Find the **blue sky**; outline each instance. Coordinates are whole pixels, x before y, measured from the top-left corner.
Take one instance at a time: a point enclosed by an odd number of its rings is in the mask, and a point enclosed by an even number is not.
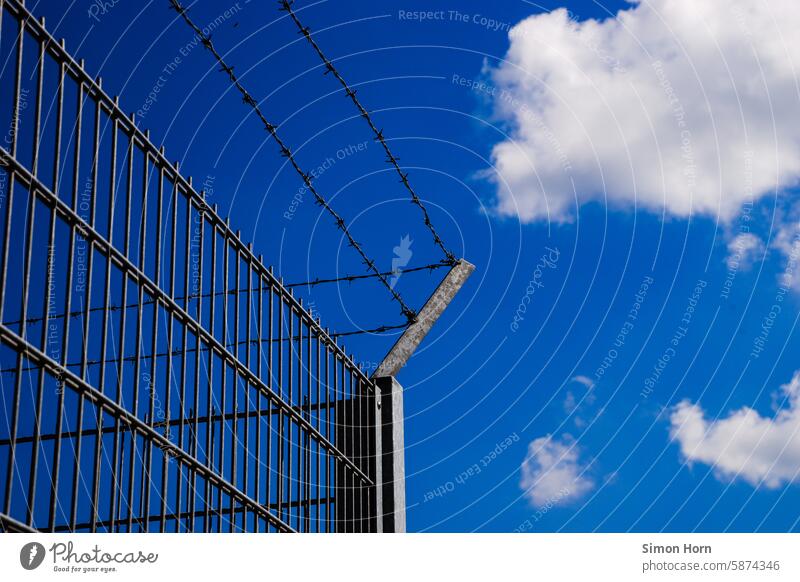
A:
[[[784,277],[796,221],[792,204],[798,172],[791,154],[798,141],[783,124],[759,123],[763,95],[745,83],[753,56],[728,48],[749,45],[760,58],[760,78],[774,119],[796,112],[797,95],[786,89],[786,77],[773,62],[791,61],[791,50],[745,2],[715,14],[718,2],[708,1],[682,19],[665,9],[656,19],[626,2],[395,2],[347,3],[326,1],[298,4],[301,16],[382,127],[451,249],[475,264],[478,270],[399,378],[405,387],[408,526],[412,531],[797,531],[799,445],[794,414],[798,297],[794,277]],[[310,199],[260,127],[165,0],[94,3],[75,0],[64,13],[63,2],[31,2],[30,6],[85,64],[139,121],[197,183],[206,183],[210,198],[287,282],[363,271],[356,256]],[[388,269],[403,236],[412,238],[410,267],[440,260],[428,233],[351,105],[274,3],[201,1],[191,11],[198,24],[216,22],[212,37],[253,94],[259,96],[306,168],[319,168],[317,186],[339,210],[370,255]],[[299,291],[333,330],[342,331],[402,323],[402,316],[375,282]],[[357,336],[345,344],[368,369],[381,360],[393,337]],[[401,276],[397,288],[413,305],[421,305],[442,274]],[[702,40],[705,33],[719,52],[707,56]],[[622,9],[629,11],[622,26],[613,18]],[[423,21],[414,12],[435,11]]]

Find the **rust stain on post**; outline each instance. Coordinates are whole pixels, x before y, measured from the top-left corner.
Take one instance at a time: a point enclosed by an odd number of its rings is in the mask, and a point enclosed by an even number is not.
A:
[[[475,269],[474,265],[462,258],[449,272],[426,303],[418,315],[417,321],[406,329],[388,353],[373,375],[375,377],[395,376],[407,362],[449,304]]]

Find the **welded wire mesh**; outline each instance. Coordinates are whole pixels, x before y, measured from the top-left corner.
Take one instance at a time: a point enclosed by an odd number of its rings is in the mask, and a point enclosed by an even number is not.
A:
[[[17,0],[0,0],[0,61],[7,63],[0,73],[0,116],[9,131],[0,148],[0,485],[0,524],[8,530],[89,531],[368,531],[376,528],[376,386],[218,214],[118,105]]]

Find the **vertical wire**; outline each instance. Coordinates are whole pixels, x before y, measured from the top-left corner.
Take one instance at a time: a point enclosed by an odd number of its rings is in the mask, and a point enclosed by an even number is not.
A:
[[[294,320],[295,318],[294,307],[289,305],[289,322],[287,342],[289,351],[287,355],[288,381],[288,402],[290,409],[294,406],[294,363],[293,358],[295,357],[294,338]],[[292,510],[292,482],[293,478],[292,461],[292,446],[294,439],[293,415],[287,414],[288,432],[287,455],[287,495],[288,518],[287,523],[291,524]]]
[[[106,270],[103,291],[103,308],[100,354],[100,364],[98,388],[100,392],[105,393],[105,376],[107,364],[108,324],[109,315],[112,261],[106,256]],[[96,427],[98,431],[95,443],[93,481],[91,506],[92,510],[90,527],[92,533],[96,532],[96,523],[98,516],[98,503],[100,472],[100,459],[102,439],[102,427],[103,419],[101,406],[97,411]],[[116,119],[113,124],[112,140],[111,177],[110,175],[108,217],[109,233],[108,239],[110,247],[113,243],[113,228],[115,197],[117,132],[118,127]],[[100,140],[99,136],[94,149],[95,164],[99,164],[100,148]],[[120,365],[122,365],[123,352],[119,351]],[[97,109],[101,109],[100,101],[97,101]],[[125,303],[125,296],[123,295],[123,306]],[[124,332],[121,336],[124,340]]]
[[[237,435],[238,415],[238,371],[234,366],[232,370],[233,375],[232,388],[232,417],[231,452],[231,481],[236,487],[238,475],[237,459],[238,441]],[[238,247],[235,251],[235,275],[234,296],[235,300],[233,330],[233,350],[234,358],[240,361],[239,330],[240,304],[240,269],[241,259]],[[234,532],[236,519],[234,507],[235,507],[234,498],[230,498],[230,531]]]
[[[13,412],[10,434],[11,439],[7,464],[5,503],[4,514],[10,514],[13,479],[16,467],[16,436],[19,413],[21,385],[22,354],[18,352],[15,388],[12,406]],[[14,111],[12,121],[15,125],[15,131],[12,139],[11,150],[12,157],[16,157],[18,133],[20,102],[24,29],[24,21],[19,21],[19,40],[17,46],[17,58],[15,78],[15,92]],[[9,170],[9,194],[7,204],[5,242],[0,284],[0,288],[5,289],[10,241],[11,219],[13,207],[14,177],[13,171]],[[3,308],[5,302],[0,297],[0,321],[2,321],[4,312]],[[22,321],[22,334],[24,337],[25,323],[25,318],[23,314]]]
[[[200,391],[200,363],[201,341],[199,334],[195,334],[196,353],[194,361],[194,381],[195,421],[193,445],[193,455],[198,459],[199,443],[199,426],[197,419],[200,413],[199,397]],[[197,316],[198,323],[202,326],[202,303],[204,238],[205,222],[205,206],[198,208],[200,229],[199,236],[199,254],[197,280],[197,293],[198,297]],[[193,471],[191,484],[192,496],[192,513],[196,512],[196,500],[197,496],[196,481],[196,472]],[[182,361],[183,371],[182,375],[185,380],[186,372],[186,327],[184,324],[183,337],[184,352]],[[205,451],[207,468],[212,469],[209,459],[210,452],[208,446]],[[209,413],[206,423],[206,434],[209,431],[211,420]],[[183,399],[180,404],[181,414],[181,424],[183,421]],[[193,531],[197,531],[196,517],[193,517]],[[209,403],[211,402],[211,394],[209,389],[207,396]],[[182,435],[181,431],[181,449],[182,447]],[[204,529],[206,518],[204,514]]]
[[[60,467],[65,393],[63,381],[59,377],[57,386],[58,394],[56,429],[56,440],[54,444],[53,466],[47,531],[53,531],[55,527],[57,498]],[[58,194],[59,178],[59,169],[61,148],[63,113],[65,67],[64,62],[59,62],[58,105],[56,123],[56,148],[53,173],[54,177],[54,193]],[[74,232],[71,226],[69,230],[67,275],[65,298],[65,314],[70,313],[74,243]],[[68,348],[68,337],[69,316],[65,315],[64,320],[64,329],[62,338],[61,365],[66,368]],[[0,30],[2,27],[2,8],[0,4]]]
[[[280,386],[275,384],[275,380],[273,364],[273,333],[274,321],[273,298],[273,286],[271,281],[268,281],[268,312],[267,316],[268,320],[268,343],[267,370],[269,381],[268,383],[274,394],[280,390]],[[272,407],[273,403],[272,398],[268,396],[267,401],[268,408],[267,413],[267,438],[266,446],[267,450],[266,475],[266,490],[265,495],[267,507],[271,507],[272,499],[271,495],[272,491],[271,485],[272,481],[272,443],[273,439],[272,430]]]
[[[261,496],[260,479],[260,474],[262,469],[261,456],[261,427],[263,415],[262,411],[263,407],[262,403],[263,397],[259,390],[255,390],[257,408],[256,423],[255,427],[256,431],[255,442],[256,440],[256,449],[255,453],[256,465],[254,477],[254,483],[255,497],[256,501],[260,503]],[[256,272],[252,273],[258,278],[258,299],[256,319],[257,325],[256,374],[259,380],[263,381],[262,371],[263,327],[263,277]],[[256,514],[255,525],[255,532],[260,533],[260,521]],[[269,512],[269,500],[268,496],[264,503]],[[259,264],[261,261],[261,257],[259,257]]]
[[[169,271],[164,273],[170,296],[173,300],[175,296],[175,272],[177,236],[177,210],[179,186],[178,180],[179,164],[176,160],[174,164],[175,180],[169,180],[172,187],[170,201],[168,205],[171,229],[169,239],[170,250],[169,257]],[[166,378],[165,382],[166,390],[171,392],[174,363],[173,355],[174,317],[171,310],[165,308],[166,330],[166,343],[167,363],[165,369]],[[177,498],[177,505],[176,510],[178,517],[176,524],[176,530],[180,532],[181,498],[183,486],[183,471],[180,465],[177,472],[176,492]],[[185,399],[181,398],[180,418],[183,419],[183,408],[185,404]],[[181,421],[180,428],[182,442],[184,426]],[[188,465],[186,471],[192,470]],[[182,395],[184,389],[182,382]],[[159,254],[161,249],[158,247]]]
[[[208,400],[207,404],[209,421],[207,429],[207,454],[209,458],[209,466],[212,471],[214,467],[214,445],[212,439],[212,434],[215,424],[212,419],[214,394],[213,385],[213,351],[209,348],[208,355]],[[211,239],[210,293],[209,318],[209,328],[213,337],[215,327],[215,300],[216,264],[217,228],[212,224]],[[207,477],[205,483],[205,510],[204,529],[207,533],[211,531],[210,521],[211,497],[212,493],[209,480]],[[197,357],[197,364],[199,372],[199,351]],[[198,372],[195,377],[200,377]]]
[[[20,108],[23,46],[24,32],[24,21],[19,21],[19,33],[17,45],[17,56],[15,66],[14,102],[12,116],[12,123],[15,129],[12,138],[10,155],[15,158],[17,153],[18,131]],[[11,236],[11,222],[14,199],[14,170],[9,166],[7,171],[8,177],[9,190],[7,201],[5,232],[5,238],[3,250],[2,267],[0,271],[0,289],[6,289],[6,283]],[[0,298],[0,321],[4,321],[4,312],[5,302],[4,298]],[[6,497],[8,500],[8,490]],[[8,510],[4,513],[9,514]],[[10,479],[10,470],[8,474]]]
[[[223,281],[222,330],[223,334],[222,342],[223,346],[228,345],[228,317],[229,275],[229,242],[227,238],[223,238],[223,266],[224,276]],[[220,473],[224,481],[225,469],[225,463],[226,397],[227,363],[225,359],[221,358],[222,363],[221,388],[221,408],[220,421],[221,425],[219,438],[220,444]],[[223,516],[222,512],[223,500],[223,491],[221,487],[218,490],[218,533],[222,533],[222,526]]]
[[[243,377],[245,404],[244,429],[243,474],[244,478],[242,491],[246,497],[248,495],[249,475],[248,468],[248,449],[250,433],[250,384],[248,379]],[[246,304],[247,313],[246,320],[245,353],[245,364],[248,370],[252,371],[251,362],[251,354],[252,346],[250,342],[251,334],[251,316],[252,302],[251,297],[252,289],[252,265],[248,256],[246,268],[247,282],[246,295],[247,299]],[[242,523],[243,531],[247,531],[248,516],[247,505],[243,504],[243,521]],[[254,511],[254,518],[257,524],[257,515]],[[258,499],[257,488],[254,499]],[[260,408],[258,400],[257,403],[256,411]]]
[[[190,269],[191,239],[191,222],[192,202],[190,196],[185,196],[186,210],[184,220],[185,239],[183,275],[183,285],[184,309],[188,315],[190,311],[189,275]],[[196,531],[196,518],[194,514],[196,506],[196,473],[194,469],[188,468],[187,481],[187,507],[189,523],[189,531]],[[186,372],[187,332],[187,326],[184,321],[181,325],[182,348],[181,353],[181,379],[180,400],[182,409],[186,400],[186,387],[185,376]],[[193,405],[194,413],[193,417],[192,442],[194,456],[197,457],[199,434],[198,418],[200,414],[198,398],[199,390],[199,385],[195,382]],[[195,335],[195,340],[197,352],[201,349],[199,335]],[[173,363],[172,349],[169,349],[169,362]],[[168,383],[167,389],[171,391],[172,383]],[[172,260],[177,262],[177,253]],[[177,216],[177,204],[174,212]],[[176,240],[178,233],[173,233]],[[173,284],[174,282],[174,266],[173,268]],[[174,329],[170,327],[170,335]],[[172,316],[169,320],[172,324]]]
[[[278,426],[277,437],[278,441],[277,452],[278,458],[276,462],[277,473],[276,478],[277,512],[280,519],[285,521],[283,511],[283,482],[284,460],[284,445],[285,437],[283,412],[278,402]],[[277,388],[280,400],[284,399],[283,366],[283,335],[284,313],[284,302],[283,289],[279,287],[277,291],[278,293],[278,337]]]
[[[163,194],[164,194],[163,184],[165,176],[164,168],[160,163],[158,166],[158,182],[156,190],[155,244],[154,249],[154,281],[159,284],[161,273],[161,241]],[[152,348],[154,352],[157,346],[159,300],[154,297],[153,308],[152,328],[153,332]],[[164,532],[166,525],[163,518],[165,507],[162,510],[162,516],[161,531]],[[167,375],[171,365],[171,361],[167,359],[165,370],[165,375]],[[177,469],[178,477],[181,473],[181,466],[179,462]],[[168,382],[166,384],[166,390],[169,395],[170,387]],[[170,408],[167,404],[167,416],[169,419],[169,412]],[[164,496],[166,499],[167,493],[167,488],[165,484],[165,491]],[[178,506],[175,512],[179,515],[180,507]],[[180,489],[180,481],[178,478],[177,488]],[[180,520],[176,519],[176,526]],[[169,472],[167,467],[165,474]],[[169,459],[166,460],[168,465]],[[143,298],[141,294],[139,298]]]
[[[28,513],[26,517],[26,522],[29,526],[33,527],[36,486],[40,448],[42,406],[45,372],[43,368],[39,370],[39,377],[35,405],[35,420],[33,430],[33,439],[28,489]],[[50,263],[54,260],[54,247],[56,212],[55,206],[51,210],[51,214],[48,235],[46,272],[45,282],[46,286],[43,295],[43,319],[41,340],[43,353],[47,352],[47,337],[49,309],[49,296],[52,282],[49,280],[56,267]],[[37,175],[39,148],[41,128],[41,115],[44,56],[44,42],[39,41],[39,50],[37,92],[35,110],[36,119],[35,124],[34,139],[33,176]]]
[[[304,508],[302,495],[303,491],[303,473],[305,461],[303,452],[304,436],[304,429],[298,419],[297,426],[297,440],[296,444],[297,464],[296,498],[297,502],[296,529],[302,533],[302,526],[303,512]],[[304,376],[303,365],[303,323],[302,313],[298,312],[297,325],[298,329],[297,334],[297,348],[296,352],[297,364],[297,402],[296,409],[299,413],[299,418],[304,418],[305,406],[303,390],[303,380]]]

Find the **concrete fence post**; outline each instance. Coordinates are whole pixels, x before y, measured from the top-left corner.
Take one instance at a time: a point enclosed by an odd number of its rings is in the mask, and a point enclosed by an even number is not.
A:
[[[406,529],[406,521],[404,441],[403,388],[392,375],[375,378],[376,384],[380,392],[376,428],[378,434],[376,439],[379,444],[378,453],[377,485],[378,531],[385,533],[404,533]]]

